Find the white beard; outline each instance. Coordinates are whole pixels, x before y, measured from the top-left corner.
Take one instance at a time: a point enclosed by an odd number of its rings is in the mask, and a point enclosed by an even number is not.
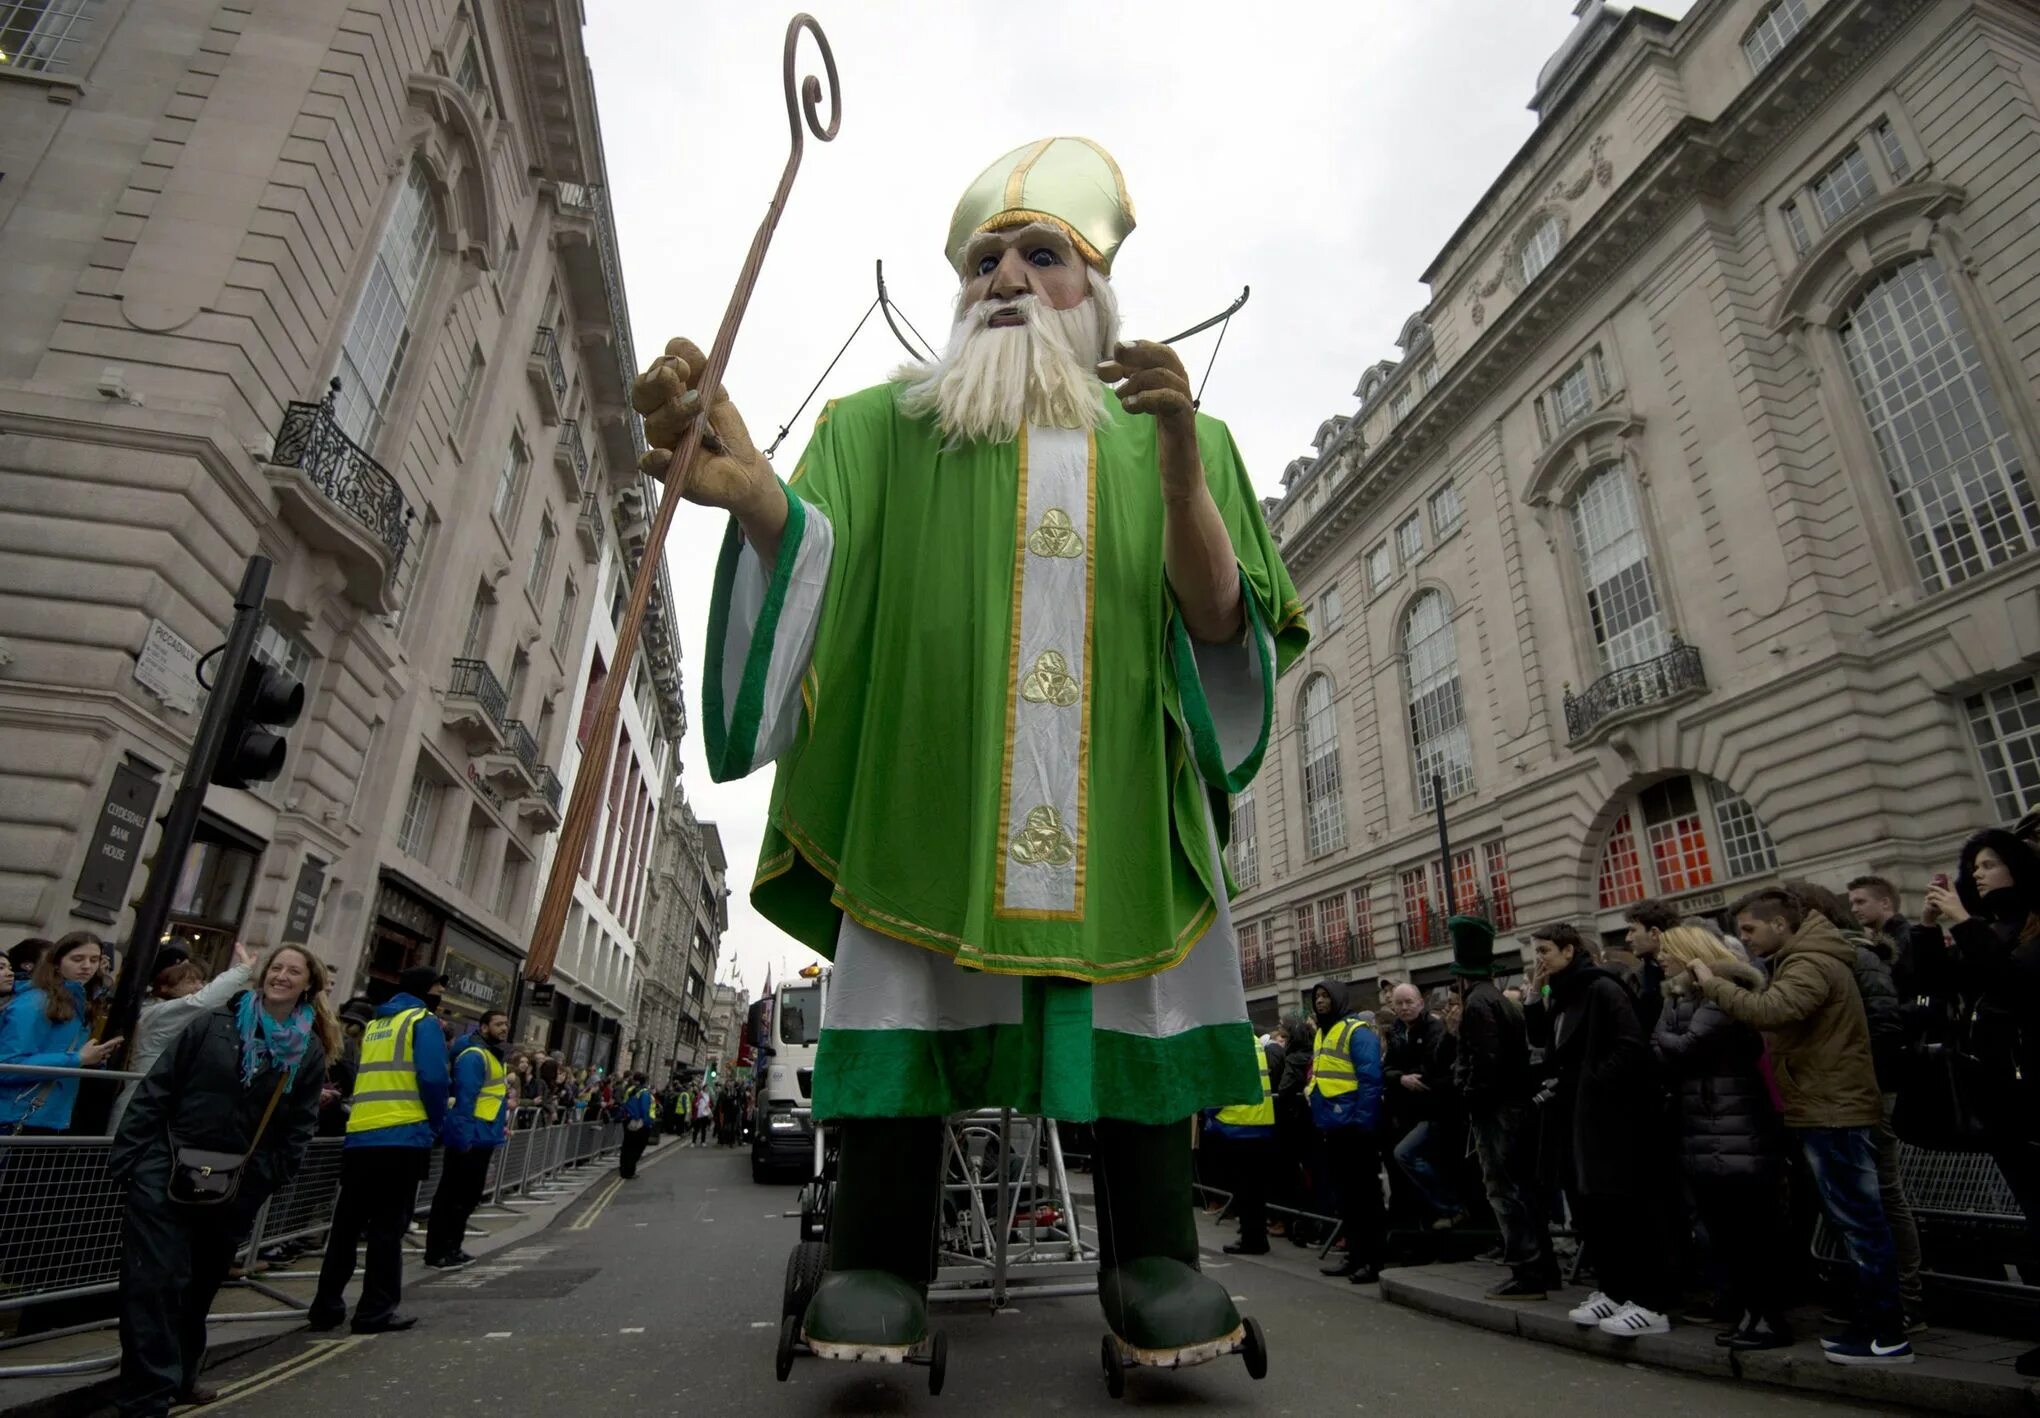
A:
[[[906,363],[894,372],[901,409],[912,417],[933,413],[948,444],[1012,442],[1024,423],[1092,431],[1105,421],[1107,406],[1096,366],[1117,343],[1118,310],[1108,281],[1090,271],[1091,297],[1069,310],[1056,310],[1033,297],[984,300],[958,315],[947,347],[938,361]],[[1017,309],[1024,324],[995,328],[988,324],[994,312]]]

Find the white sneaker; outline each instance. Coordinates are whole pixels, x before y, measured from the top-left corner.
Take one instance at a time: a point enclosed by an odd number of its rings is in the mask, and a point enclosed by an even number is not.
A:
[[[1671,1326],[1667,1315],[1650,1311],[1630,1301],[1622,1305],[1606,1318],[1602,1319],[1598,1326],[1602,1332],[1624,1338],[1633,1338],[1643,1335],[1668,1333]]]
[[[1591,1294],[1583,1303],[1569,1312],[1570,1320],[1583,1327],[1593,1327],[1617,1313],[1623,1307],[1598,1290]]]

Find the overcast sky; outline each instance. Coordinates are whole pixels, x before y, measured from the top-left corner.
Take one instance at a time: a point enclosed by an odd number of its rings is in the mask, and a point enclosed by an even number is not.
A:
[[[1098,140],[1120,163],[1140,221],[1117,257],[1115,280],[1128,337],[1161,338],[1217,312],[1251,284],[1252,301],[1231,323],[1203,407],[1228,422],[1264,494],[1328,414],[1353,411],[1356,381],[1427,299],[1419,275],[1534,126],[1527,106],[1538,70],[1573,26],[1573,0],[1347,0],[1319,5],[1260,3],[847,3],[810,0],[836,55],[844,102],[840,136],[828,145],[811,140],[735,349],[726,383],[762,448],[789,418],[874,297],[873,260],[883,257],[892,298],[931,341],[945,340],[955,279],[942,254],[951,211],[965,184],[1002,153],[1040,137],[1074,133]],[[611,190],[638,355],[646,361],[675,333],[709,346],[787,153],[780,55],[788,11],[765,5],[584,0]],[[720,518],[682,507],[668,545],[682,638],[691,729],[683,745],[684,780],[699,816],[719,823],[730,861],[731,919],[722,974],[740,973],[751,991],[811,956],[749,909],[748,889],[769,799],[769,773],[722,786],[708,780],[699,732],[702,651]],[[904,353],[874,315],[774,460],[791,470],[823,399],[879,383]],[[1212,331],[1180,347],[1195,380],[1211,352]],[[801,72],[821,72],[810,41],[803,41]],[[1660,0],[1651,7],[1677,16],[1691,0]]]

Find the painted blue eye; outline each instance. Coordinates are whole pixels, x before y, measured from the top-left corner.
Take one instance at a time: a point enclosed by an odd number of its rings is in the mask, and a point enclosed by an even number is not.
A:
[[[1037,267],[1050,267],[1062,264],[1061,259],[1051,248],[1040,247],[1034,249],[1028,253],[1028,260]]]
[[[998,266],[998,256],[988,254],[980,258],[977,267],[977,275],[982,276],[990,275]]]

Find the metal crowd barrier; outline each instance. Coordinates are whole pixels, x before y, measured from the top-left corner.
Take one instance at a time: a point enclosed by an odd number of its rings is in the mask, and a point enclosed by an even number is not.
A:
[[[0,1313],[107,1296],[120,1289],[123,1190],[106,1175],[111,1136],[0,1136]],[[257,1214],[242,1256],[248,1273],[228,1281],[274,1301],[279,1309],[209,1314],[208,1323],[276,1321],[306,1308],[306,1302],[264,1282],[313,1273],[258,1269],[260,1255],[277,1246],[315,1242],[327,1231],[340,1190],[344,1138],[315,1137],[293,1179],[267,1199]],[[567,1122],[512,1132],[505,1147],[497,1149],[483,1189],[484,1200],[508,1213],[521,1203],[542,1205],[560,1195],[554,1184],[562,1173],[597,1160],[620,1147],[624,1130],[620,1123]],[[98,1373],[118,1366],[118,1352],[60,1363],[0,1366],[0,1378]],[[124,1082],[140,1074],[0,1065],[0,1075]],[[115,1326],[111,1316],[1,1340],[0,1351]],[[426,1213],[437,1190],[443,1153],[435,1148],[427,1177],[419,1189],[414,1216]]]

